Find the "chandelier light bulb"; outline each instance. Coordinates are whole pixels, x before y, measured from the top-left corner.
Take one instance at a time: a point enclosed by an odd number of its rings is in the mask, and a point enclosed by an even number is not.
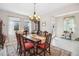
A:
[[[34,12],[33,16],[29,16],[29,19],[33,21],[40,21],[40,17],[36,15],[35,8],[35,3],[34,6]]]

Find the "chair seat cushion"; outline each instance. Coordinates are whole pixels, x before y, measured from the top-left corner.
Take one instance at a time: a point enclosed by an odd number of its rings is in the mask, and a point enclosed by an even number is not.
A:
[[[29,49],[34,47],[33,43],[25,43],[25,48]]]
[[[27,40],[28,43],[33,43],[31,41]]]
[[[47,48],[49,46],[47,44],[43,43],[41,44],[40,45],[39,43],[38,48]]]

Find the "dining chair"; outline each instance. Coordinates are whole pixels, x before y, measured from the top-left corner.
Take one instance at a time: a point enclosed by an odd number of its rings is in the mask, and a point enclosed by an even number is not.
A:
[[[0,34],[0,43],[2,50],[4,48],[5,40],[6,40],[6,36],[2,34]]]
[[[16,32],[16,36],[17,44],[17,50],[19,53],[19,55],[23,54],[21,53],[21,49],[20,38],[20,34]]]
[[[38,31],[40,32],[36,35],[40,35],[41,36],[42,35],[42,31]]]
[[[26,38],[21,35],[20,34],[21,40],[20,38],[21,42],[20,41],[21,45],[21,51],[24,55],[25,56],[29,54],[30,56],[34,55],[35,51],[34,48],[34,44],[32,42],[28,42]],[[26,55],[26,53],[27,53],[27,54]]]
[[[29,32],[26,30],[24,30],[23,33],[25,35],[27,35]]]
[[[43,34],[45,36],[49,33],[46,31],[44,31]]]
[[[50,48],[51,41],[52,37],[52,34],[49,33],[46,37],[46,39],[44,43],[39,43],[37,47],[38,49],[37,48],[38,53],[37,51],[38,55],[42,55],[40,54],[45,53],[43,55],[45,56],[47,52],[51,55]],[[38,51],[41,50],[40,52]]]

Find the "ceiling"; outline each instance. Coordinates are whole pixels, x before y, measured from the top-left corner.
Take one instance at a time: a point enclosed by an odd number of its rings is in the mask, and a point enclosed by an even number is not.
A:
[[[53,16],[51,15],[56,15],[68,12],[73,11],[78,11],[79,9],[79,4],[75,3],[37,3],[36,5],[36,9],[37,15],[42,16],[49,15]],[[3,10],[4,10],[17,13],[29,16],[29,15],[33,15],[34,8],[34,4],[32,3],[0,3],[0,9]]]

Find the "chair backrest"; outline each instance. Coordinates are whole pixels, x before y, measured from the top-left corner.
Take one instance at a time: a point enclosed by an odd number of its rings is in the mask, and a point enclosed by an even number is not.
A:
[[[20,33],[19,35],[16,31],[16,35],[17,43],[20,44]]]
[[[22,50],[28,49],[26,48],[25,47],[25,43],[27,43],[27,39],[24,37],[22,36],[24,35],[20,35],[20,39],[21,37],[20,42],[21,46],[20,44]]]
[[[28,33],[28,31],[26,30],[22,33],[25,35],[29,34]]]
[[[20,44],[18,44],[19,46],[19,52],[21,52],[20,55],[23,55],[21,54],[25,52],[25,51],[23,39],[22,34],[20,34],[16,33],[17,42]]]
[[[24,40],[22,35],[20,33],[19,35],[19,42],[20,48],[23,52],[24,48]]]
[[[41,32],[40,30],[38,35],[42,36],[40,35],[42,35],[42,30]]]
[[[45,31],[43,32],[44,36],[47,36],[49,34],[47,33],[49,32]]]
[[[4,44],[6,39],[6,37],[2,34],[0,34],[0,44]]]
[[[21,44],[22,46],[21,41],[21,34],[18,34],[16,31],[16,36],[17,42],[17,46],[19,46],[19,49],[23,49],[22,48]]]
[[[45,42],[50,45],[52,37],[52,34],[50,32],[46,37],[46,41]]]

